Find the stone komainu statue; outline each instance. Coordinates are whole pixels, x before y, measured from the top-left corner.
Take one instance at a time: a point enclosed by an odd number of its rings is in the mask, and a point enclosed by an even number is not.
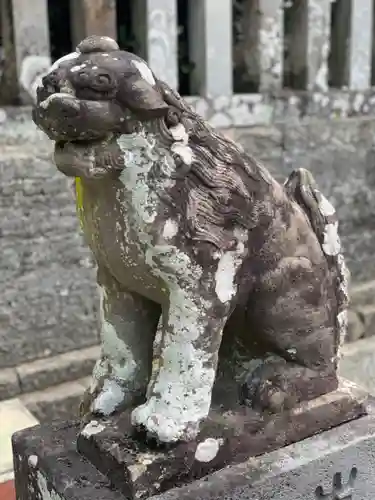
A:
[[[79,44],[77,51],[56,62],[39,87],[32,119],[55,143],[55,164],[64,175],[76,177],[78,210],[85,236],[96,260],[101,301],[101,357],[96,363],[91,384],[81,406],[82,412],[108,415],[123,408],[133,408],[131,421],[162,442],[193,439],[209,411],[221,344],[236,347],[249,370],[241,381],[243,401],[257,411],[277,413],[337,388],[337,362],[347,323],[347,273],[341,251],[335,210],[317,188],[307,170],[294,171],[283,187],[275,181],[265,168],[239,146],[212,128],[174,91],[156,77],[144,61],[133,54],[119,50],[117,43],[106,37],[89,37]]]

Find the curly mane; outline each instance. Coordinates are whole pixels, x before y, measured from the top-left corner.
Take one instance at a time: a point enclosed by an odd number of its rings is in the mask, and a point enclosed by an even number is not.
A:
[[[175,141],[169,129],[181,123],[185,128],[189,136],[188,145],[194,155],[190,165],[186,165],[177,156],[173,155],[178,168],[175,188],[170,189],[167,201],[177,209],[177,213],[185,214],[181,221],[191,238],[211,243],[221,249],[229,248],[236,243],[233,236],[233,228],[240,226],[249,229],[257,224],[257,213],[256,198],[269,190],[272,178],[263,166],[230,139],[219,133],[190,108],[178,93],[174,91],[163,82],[157,82],[165,101],[170,107],[167,117],[156,120],[156,131],[161,145],[169,150]]]

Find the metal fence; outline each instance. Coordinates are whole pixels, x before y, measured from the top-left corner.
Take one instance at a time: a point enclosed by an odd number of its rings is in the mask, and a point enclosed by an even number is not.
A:
[[[71,48],[87,34],[101,34],[121,39],[121,28],[128,26],[135,40],[137,52],[147,59],[155,73],[174,87],[201,99],[201,103],[208,99],[236,99],[237,94],[276,94],[288,89],[325,93],[333,88],[359,92],[369,90],[374,83],[375,65],[373,45],[374,36],[373,17],[375,0],[128,0],[71,0],[69,6],[69,19],[51,28],[49,10],[54,2],[45,0],[1,0],[1,35],[3,51],[3,73],[1,91],[2,100],[13,101],[19,94],[19,83],[28,78],[28,67],[47,66],[51,53],[51,37],[56,29],[69,31]]]

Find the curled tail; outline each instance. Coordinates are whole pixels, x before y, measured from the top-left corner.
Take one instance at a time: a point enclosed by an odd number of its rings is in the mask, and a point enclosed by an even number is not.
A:
[[[348,324],[347,313],[349,302],[348,290],[349,274],[342,251],[340,239],[338,235],[338,221],[335,209],[332,205],[318,189],[315,181],[311,173],[307,170],[302,168],[293,171],[286,181],[284,187],[289,197],[294,199],[303,209],[306,214],[327,258],[329,267],[335,279],[335,289],[337,301],[336,330],[338,335],[337,342],[337,358],[339,357],[340,349],[345,339]]]

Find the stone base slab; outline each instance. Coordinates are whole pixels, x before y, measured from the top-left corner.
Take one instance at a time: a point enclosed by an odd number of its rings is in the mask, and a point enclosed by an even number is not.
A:
[[[351,382],[341,379],[338,390],[301,404],[292,410],[275,415],[263,415],[248,408],[240,407],[234,408],[230,411],[212,410],[208,419],[204,422],[200,433],[195,441],[164,447],[157,446],[151,441],[147,443],[143,434],[135,435],[130,420],[130,411],[108,419],[93,420],[84,427],[77,440],[77,450],[101,471],[108,476],[112,484],[130,498],[142,499],[188,482],[192,482],[222,468],[288,445],[366,414],[368,393]]]
[[[367,415],[350,421],[301,441],[223,468],[200,479],[193,479],[188,482],[181,479],[178,488],[173,487],[164,492],[152,497],[159,500],[208,499],[253,499],[266,500],[276,499],[330,500],[375,499],[375,402],[371,397],[367,404]],[[152,498],[150,494],[129,487],[127,492],[118,488],[126,475],[125,468],[121,470],[122,478],[108,467],[106,473],[101,472],[77,451],[77,436],[82,428],[78,422],[68,422],[35,427],[16,433],[13,438],[16,489],[18,500],[123,500],[133,498]],[[114,449],[122,444],[120,440],[112,445]],[[138,471],[133,467],[133,477]]]

